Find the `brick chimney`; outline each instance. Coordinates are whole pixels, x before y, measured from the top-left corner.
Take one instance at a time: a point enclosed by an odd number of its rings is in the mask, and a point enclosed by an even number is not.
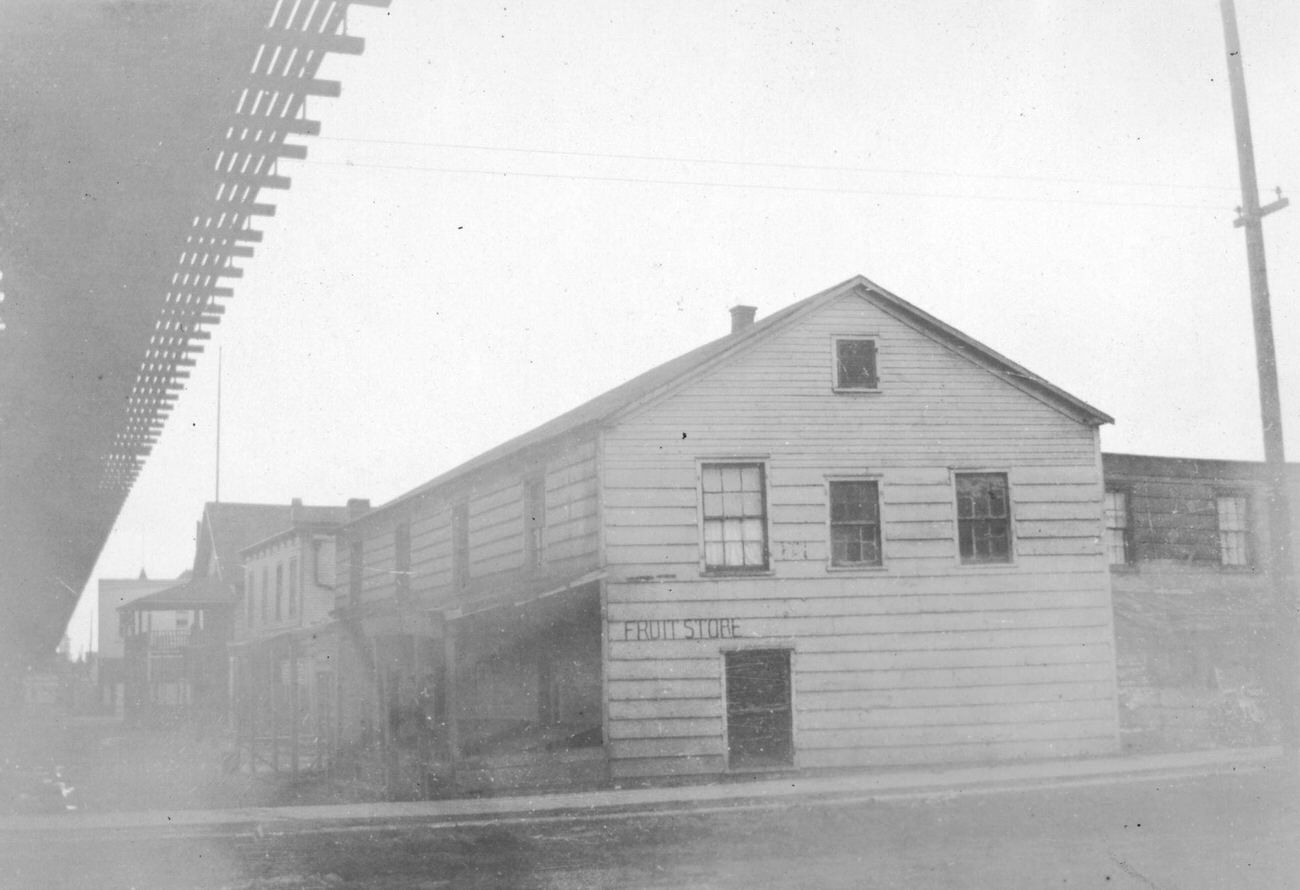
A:
[[[290,523],[296,522],[301,511],[302,505],[302,498],[294,498],[291,500]]]
[[[351,498],[347,502],[348,517],[349,521],[356,519],[368,512],[371,506],[369,499],[357,498]]]
[[[757,307],[745,305],[736,305],[729,310],[731,315],[731,333],[734,334],[739,332],[750,326],[754,323]]]

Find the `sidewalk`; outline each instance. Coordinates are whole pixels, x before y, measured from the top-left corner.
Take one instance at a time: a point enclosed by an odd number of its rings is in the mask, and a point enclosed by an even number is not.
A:
[[[61,814],[45,816],[0,817],[0,833],[169,832],[187,836],[211,834],[276,834],[307,830],[345,830],[358,826],[413,825],[463,826],[545,819],[608,818],[630,813],[756,808],[802,803],[850,803],[878,800],[941,798],[1036,789],[1190,778],[1236,772],[1283,771],[1280,746],[1138,756],[844,774],[652,788],[618,789],[499,798],[199,810]]]

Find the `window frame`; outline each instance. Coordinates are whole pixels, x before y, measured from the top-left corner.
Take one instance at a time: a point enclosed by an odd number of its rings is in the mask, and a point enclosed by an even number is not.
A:
[[[767,457],[709,457],[697,459],[696,471],[697,479],[698,536],[699,548],[699,569],[702,575],[716,576],[739,575],[760,575],[772,572],[770,476]],[[762,532],[762,564],[753,566],[713,565],[708,562],[708,524],[710,520],[706,506],[705,477],[706,470],[713,467],[757,467],[759,471],[759,483],[758,492],[761,496],[763,512],[760,520]],[[726,520],[726,514],[713,519]]]
[[[1252,499],[1249,492],[1235,489],[1214,490],[1213,496],[1215,509],[1216,549],[1220,568],[1232,571],[1249,571],[1255,569],[1255,548],[1253,538],[1253,525],[1251,521]],[[1221,503],[1228,500],[1238,500],[1242,502],[1240,515],[1241,529],[1224,529],[1223,524],[1223,513],[1221,509]],[[1240,540],[1242,555],[1240,562],[1228,562],[1225,558],[1226,554],[1225,539],[1226,534],[1236,534],[1241,536]]]
[[[1105,551],[1110,568],[1119,570],[1136,568],[1137,563],[1136,542],[1134,532],[1132,500],[1132,488],[1124,485],[1105,486],[1103,493],[1102,517]],[[1113,494],[1124,496],[1123,518],[1125,523],[1122,527],[1111,526],[1108,521],[1109,513],[1106,497]],[[1110,545],[1110,532],[1115,529],[1122,531],[1122,541],[1124,562],[1111,562]]]
[[[880,336],[875,333],[862,333],[860,334],[836,334],[831,336],[830,350],[832,391],[836,393],[851,394],[859,394],[880,393]],[[842,384],[840,378],[840,365],[839,346],[840,342],[863,342],[870,343],[872,360],[870,386],[847,386]]]
[[[883,549],[883,536],[884,514],[881,487],[883,479],[877,475],[857,475],[846,474],[826,476],[826,521],[828,550],[827,555],[827,571],[846,572],[866,570],[878,570],[884,568]],[[836,484],[864,483],[872,485],[875,490],[876,515],[875,520],[875,540],[877,559],[872,562],[859,561],[839,563],[835,561],[835,528],[837,524],[834,518],[834,491]],[[849,524],[860,525],[865,523],[838,523],[842,525]]]
[[[1014,532],[1014,517],[1011,479],[1008,471],[1004,469],[955,469],[951,472],[954,509],[954,524],[957,562],[963,567],[976,568],[989,566],[1002,567],[1016,564],[1016,540]],[[966,520],[961,516],[961,501],[960,480],[964,477],[1001,477],[1005,486],[1006,558],[992,558],[965,557],[962,552],[962,523],[966,521],[990,521],[990,518],[980,518],[972,517]]]

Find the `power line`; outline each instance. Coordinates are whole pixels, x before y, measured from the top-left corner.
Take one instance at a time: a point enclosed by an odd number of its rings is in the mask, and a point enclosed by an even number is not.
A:
[[[692,180],[529,172],[475,168],[439,167],[345,161],[323,161],[308,160],[300,162],[313,165],[430,173],[482,175],[489,176],[674,186],[764,190],[773,191],[863,195],[881,197],[899,197],[989,201],[1011,203],[1069,204],[1091,206],[1136,207],[1217,211],[1226,209],[1217,205],[1102,200],[1098,199],[976,194],[945,192],[928,192],[842,187],[826,187]]]
[[[1235,192],[1236,187],[1152,182],[1135,180],[1084,178],[1020,174],[979,173],[901,168],[880,168],[846,165],[825,165],[728,159],[715,159],[668,155],[594,152],[484,145],[479,144],[321,136],[322,141],[506,153],[616,160],[627,160],[812,171],[921,176],[971,179],[1127,186],[1210,191]]]

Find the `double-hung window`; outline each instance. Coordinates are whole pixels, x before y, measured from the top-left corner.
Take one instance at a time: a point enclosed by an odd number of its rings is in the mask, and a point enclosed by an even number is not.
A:
[[[704,562],[706,571],[731,571],[764,570],[769,566],[764,465],[756,462],[737,463],[704,463],[701,468],[703,516]]]
[[[1104,497],[1105,544],[1110,565],[1130,565],[1134,562],[1129,515],[1129,501],[1128,492],[1124,490],[1106,490]]]
[[[1247,497],[1240,495],[1221,495],[1216,498],[1216,507],[1220,562],[1224,566],[1245,567],[1250,565],[1248,514],[1249,503]]]
[[[881,530],[878,483],[870,480],[833,480],[829,483],[830,495],[831,561],[832,566],[881,566]]]
[[[959,552],[962,563],[974,564],[1011,562],[1011,537],[1008,480],[1005,473],[959,473],[955,475],[957,506]]]

